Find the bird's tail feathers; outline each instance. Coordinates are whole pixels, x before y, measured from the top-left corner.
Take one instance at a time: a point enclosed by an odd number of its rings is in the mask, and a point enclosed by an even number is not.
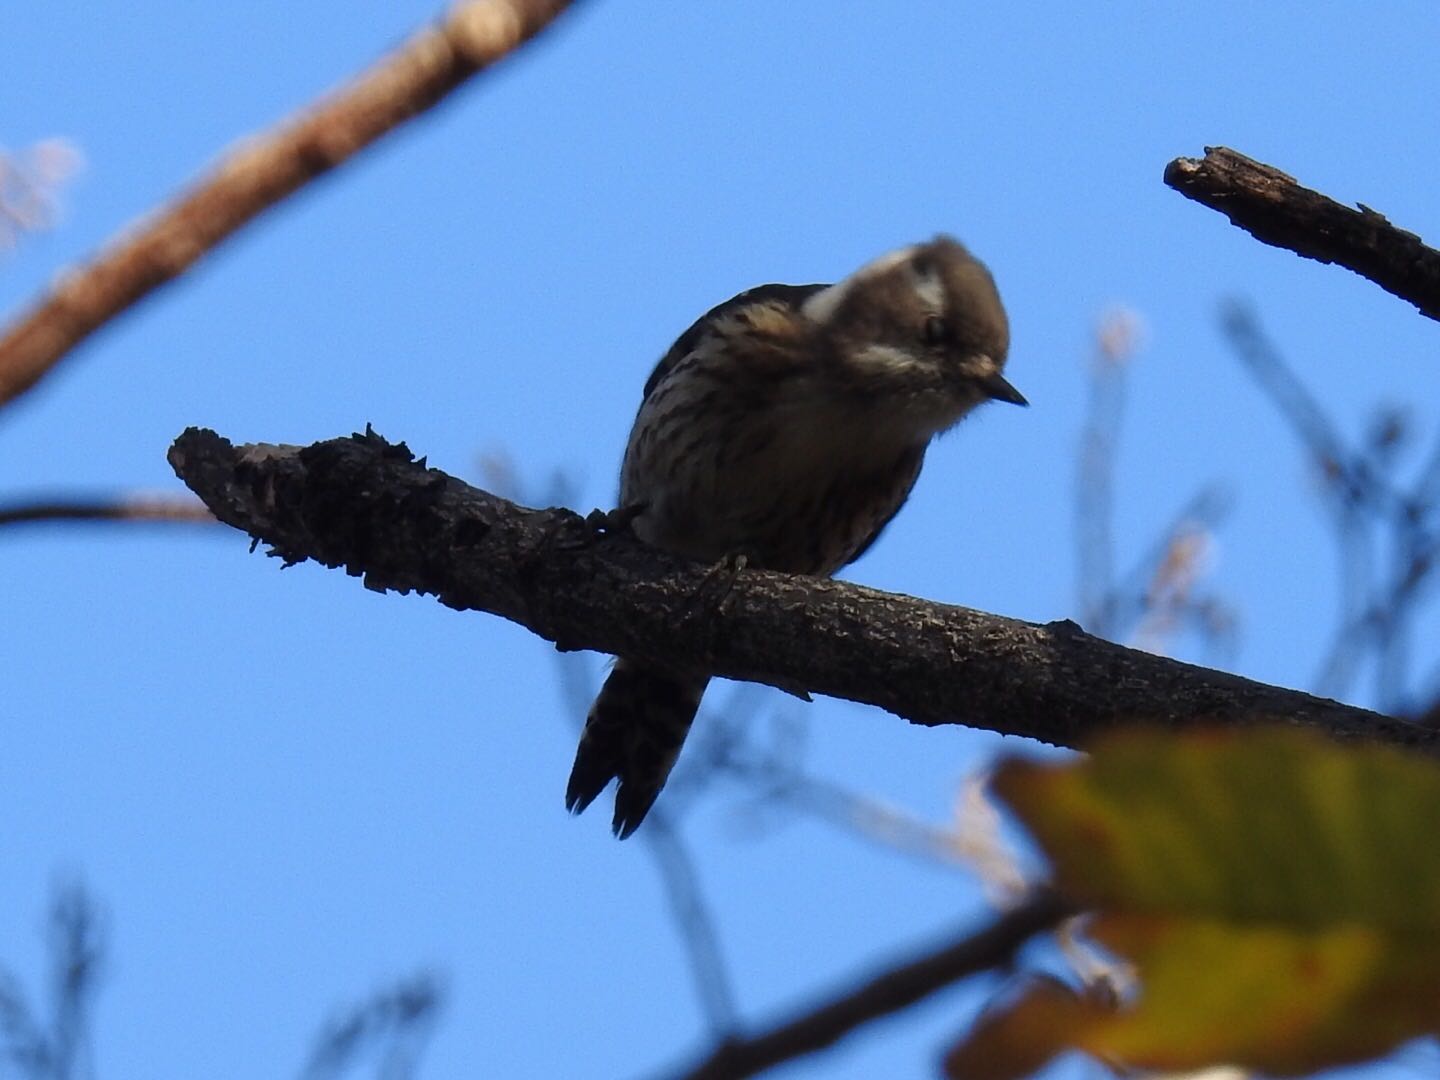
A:
[[[573,813],[581,813],[615,777],[619,780],[612,828],[621,840],[632,834],[651,808],[670,773],[696,714],[708,677],[679,676],[620,659],[607,679],[588,714],[567,789],[565,806]]]

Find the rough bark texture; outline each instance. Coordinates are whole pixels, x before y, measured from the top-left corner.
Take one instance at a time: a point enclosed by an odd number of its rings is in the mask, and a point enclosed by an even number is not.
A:
[[[545,28],[569,4],[567,0],[473,0],[458,5],[441,23],[423,29],[347,86],[273,132],[242,142],[178,200],[127,230],[88,264],[67,274],[0,338],[0,407],[25,392],[86,337],[152,291],[184,272],[191,264],[262,211],[343,162],[392,129],[435,104],[471,76],[505,56]]]
[[[918,724],[966,724],[1074,748],[1111,726],[1138,721],[1179,726],[1294,722],[1342,737],[1372,739],[1434,751],[1440,734],[1358,708],[1132,650],[1089,636],[1069,620],[1039,625],[828,580],[700,566],[652,549],[594,516],[520,507],[415,461],[407,449],[367,433],[304,447],[234,446],[213,432],[191,428],[181,435],[170,451],[170,464],[221,521],[247,532],[289,563],[310,559],[363,578],[369,589],[427,592],[453,608],[486,611],[511,619],[564,649],[589,649],[876,705]]]
[[[1440,251],[1427,247],[1418,236],[1393,225],[1382,215],[1362,204],[1355,210],[1303,186],[1282,171],[1224,147],[1207,147],[1204,159],[1178,158],[1165,167],[1164,181],[1182,194],[1220,212],[1261,241],[1322,262],[1343,265],[1411,303],[1431,319],[1440,319]]]

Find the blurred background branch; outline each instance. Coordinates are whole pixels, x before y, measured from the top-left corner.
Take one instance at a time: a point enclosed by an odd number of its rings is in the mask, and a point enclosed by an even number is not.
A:
[[[0,252],[15,246],[23,235],[48,229],[55,223],[59,209],[59,192],[83,166],[83,156],[75,144],[64,138],[48,138],[19,151],[10,151],[0,148]]]
[[[1245,368],[1286,421],[1307,456],[1321,501],[1330,517],[1339,555],[1339,613],[1337,629],[1317,675],[1318,692],[1333,696],[1348,694],[1362,666],[1373,664],[1376,700],[1392,715],[1424,716],[1440,698],[1440,683],[1415,688],[1411,644],[1416,616],[1434,586],[1440,551],[1440,436],[1408,482],[1402,474],[1412,462],[1413,425],[1405,410],[1385,407],[1375,413],[1362,440],[1352,446],[1289,366],[1249,305],[1231,300],[1221,311],[1225,338]]]
[[[699,870],[679,823],[687,802],[669,798],[649,810],[645,828],[639,834],[657,872],[673,924],[686,955],[692,984],[711,1039],[718,1041],[730,1038],[738,1023],[738,1010],[733,981],[720,939],[719,930],[700,879]],[[579,485],[568,473],[556,472],[545,486],[526,486],[513,460],[505,453],[493,452],[480,457],[481,480],[498,493],[523,505],[540,506],[573,505],[580,497]],[[554,656],[564,715],[568,718],[577,739],[600,682],[587,658],[579,653],[556,652]],[[671,782],[672,789],[684,785]]]
[[[957,937],[910,960],[853,983],[793,1017],[723,1044],[697,1066],[676,1075],[678,1080],[743,1080],[791,1060],[826,1049],[862,1026],[909,1007],[940,990],[970,976],[1007,967],[1024,944],[1035,935],[1055,928],[1070,913],[1053,895],[1039,891],[979,930],[968,929]]]
[[[1211,653],[1227,654],[1233,649],[1235,616],[1229,604],[1201,589],[1214,534],[1230,507],[1225,490],[1215,483],[1195,494],[1125,572],[1117,574],[1114,536],[1117,449],[1123,431],[1128,374],[1143,343],[1144,331],[1139,314],[1130,309],[1116,306],[1102,314],[1096,330],[1089,371],[1087,407],[1080,438],[1075,495],[1079,620],[1092,633],[1115,642],[1127,642],[1151,652],[1166,653],[1174,636],[1184,629],[1194,630]]]
[[[569,6],[569,0],[471,0],[457,5],[441,22],[424,28],[345,87],[269,131],[245,140],[175,201],[122,230],[90,263],[71,271],[0,334],[0,408],[28,390],[77,345],[142,298],[179,275],[256,216],[344,162],[389,131],[429,109],[470,78],[526,43]]]
[[[23,990],[19,977],[11,971],[0,966],[0,1062],[9,1063],[7,1071],[24,1080],[82,1080],[95,1074],[89,1040],[91,1007],[106,946],[99,910],[85,888],[76,882],[56,886],[50,905],[47,930],[49,994],[42,998],[47,1008],[33,1003]]]
[[[308,1062],[300,1074],[300,1080],[336,1080],[357,1072],[367,1060],[375,1064],[373,1075],[379,1080],[409,1080],[417,1075],[417,1063],[430,1037],[445,996],[439,981],[431,974],[421,973],[382,989],[363,1002],[343,1010],[322,1029]]]
[[[67,498],[39,498],[0,502],[0,527],[75,522],[159,522],[214,525],[217,521],[198,499],[181,496],[154,494],[129,494],[120,496],[91,499]]]

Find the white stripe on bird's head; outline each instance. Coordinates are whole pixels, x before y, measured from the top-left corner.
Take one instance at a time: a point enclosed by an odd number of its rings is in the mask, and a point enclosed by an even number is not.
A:
[[[917,245],[910,245],[883,255],[871,261],[841,281],[813,294],[802,303],[801,312],[815,323],[826,323],[834,316],[856,284],[881,276],[913,257],[917,249]],[[938,278],[932,278],[936,291],[943,295],[943,286]]]

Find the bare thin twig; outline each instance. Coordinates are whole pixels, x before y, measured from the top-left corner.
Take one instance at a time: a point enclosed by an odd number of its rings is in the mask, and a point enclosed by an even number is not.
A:
[[[84,888],[76,883],[58,888],[52,901],[49,922],[49,946],[51,969],[51,1016],[43,1019],[27,1002],[16,977],[0,968],[0,1067],[8,1062],[22,1080],[76,1080],[94,1073],[89,1059],[90,1011],[104,949],[100,912]]]
[[[1440,747],[1440,734],[1371,712],[1093,639],[1070,621],[1039,625],[821,579],[751,570],[735,573],[723,597],[701,605],[708,568],[658,551],[606,527],[603,515],[586,521],[567,511],[523,509],[414,461],[409,451],[370,433],[306,447],[235,447],[212,432],[190,428],[171,449],[170,463],[221,520],[264,540],[285,560],[344,566],[373,589],[428,592],[452,608],[484,610],[512,619],[565,649],[591,649],[662,665],[870,703],[921,724],[965,724],[1075,747],[1115,725],[1144,722],[1182,726],[1248,725],[1289,721],[1342,737],[1385,741],[1432,753]]]
[[[720,940],[718,926],[703,888],[698,870],[669,802],[663,802],[650,810],[646,829],[640,833],[657,870],[668,906],[685,953],[697,998],[712,1038],[727,1038],[738,1022],[738,1009],[733,982]],[[583,720],[596,687],[583,676],[580,658],[573,654],[557,653],[568,713],[577,720]]]
[[[724,1043],[702,1062],[677,1076],[677,1080],[739,1080],[831,1046],[861,1026],[899,1011],[964,978],[1009,965],[1022,945],[1035,935],[1056,927],[1069,912],[1052,894],[1040,893],[978,932],[968,932],[951,943],[848,989],[795,1017],[760,1033]]]
[[[420,973],[379,991],[369,999],[343,1012],[323,1028],[301,1075],[301,1080],[329,1080],[342,1076],[367,1055],[380,1060],[378,1075],[389,1080],[406,1080],[415,1075],[415,1066],[431,1033],[444,996],[439,982],[429,973]]]
[[[889,850],[916,857],[928,862],[970,865],[962,836],[956,830],[933,825],[878,799],[804,772],[795,762],[751,750],[734,740],[730,745],[696,747],[701,754],[698,766],[721,772],[751,787],[759,807],[779,806],[826,823]]]
[[[24,393],[85,338],[149,293],[174,278],[258,214],[345,161],[389,131],[437,103],[464,82],[534,37],[570,4],[570,0],[470,0],[457,6],[437,24],[424,28],[345,87],[271,131],[243,142],[174,202],[121,233],[88,264],[68,274],[0,336],[0,407]]]
[[[1425,316],[1440,320],[1440,252],[1425,245],[1418,236],[1393,225],[1381,214],[1362,204],[1355,210],[1301,185],[1292,177],[1226,147],[1206,147],[1204,159],[1178,158],[1166,165],[1164,182],[1187,197],[1219,211],[1261,241],[1325,263],[1337,263],[1375,282],[1387,291],[1415,305]]]
[[[128,495],[101,499],[44,499],[17,501],[0,505],[0,527],[17,525],[71,522],[95,522],[136,521],[216,525],[216,520],[202,502],[187,497]]]
[[[1114,460],[1124,412],[1127,368],[1133,357],[1137,337],[1134,317],[1116,311],[1102,323],[1091,364],[1087,413],[1079,446],[1075,515],[1075,533],[1078,545],[1078,604],[1081,623],[1094,633],[1115,641],[1123,636],[1116,610],[1113,522],[1114,498]]]
[[[1403,484],[1396,475],[1396,445],[1403,440],[1404,418],[1393,410],[1383,411],[1368,440],[1354,447],[1294,374],[1249,307],[1233,300],[1223,308],[1222,324],[1228,340],[1249,371],[1278,408],[1318,468],[1321,495],[1331,515],[1340,555],[1341,586],[1339,627],[1316,682],[1322,693],[1344,693],[1362,664],[1373,656],[1379,702],[1395,713],[1416,710],[1408,698],[1410,634],[1419,602],[1437,579],[1440,562],[1440,444],[1413,484]]]
[[[730,971],[720,944],[718,928],[703,889],[691,853],[668,811],[662,806],[654,808],[647,817],[646,842],[659,871],[672,914],[686,952],[697,994],[712,1037],[728,1037],[738,1025],[738,1009]]]
[[[1089,403],[1079,445],[1075,511],[1080,622],[1091,632],[1113,641],[1130,641],[1150,651],[1162,651],[1168,637],[1184,625],[1195,626],[1209,645],[1222,644],[1234,620],[1219,600],[1194,593],[1199,561],[1196,557],[1224,511],[1225,500],[1217,488],[1206,489],[1191,499],[1160,536],[1124,574],[1116,575],[1113,531],[1116,446],[1121,435],[1128,372],[1140,335],[1139,317],[1119,307],[1104,316],[1097,331],[1089,384]]]
[[[844,788],[837,784],[802,774],[794,774],[760,793],[795,809],[831,823],[851,834],[887,849],[917,857],[927,861],[969,866],[970,860],[961,835],[953,829],[933,825],[879,799]]]
[[[732,977],[720,941],[719,930],[686,839],[680,829],[675,800],[668,800],[650,810],[647,827],[641,834],[658,873],[672,919],[685,952],[696,994],[712,1038],[719,1040],[728,1037],[737,1025],[738,1011]],[[578,489],[572,478],[562,472],[554,475],[544,489],[523,485],[513,461],[502,453],[490,453],[481,458],[481,471],[487,483],[505,497],[545,505],[561,505],[574,500]],[[564,711],[574,721],[577,735],[596,689],[591,666],[575,653],[556,653],[556,659]]]

